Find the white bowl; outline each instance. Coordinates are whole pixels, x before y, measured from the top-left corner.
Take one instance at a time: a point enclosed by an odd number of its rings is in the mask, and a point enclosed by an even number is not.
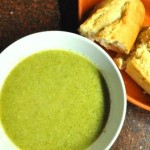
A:
[[[99,46],[93,42],[79,35],[71,33],[60,31],[45,31],[47,32],[42,32],[30,35],[23,38],[19,40],[12,44],[3,51],[0,55],[0,91],[6,77],[12,68],[20,61],[24,58],[38,51],[49,49],[61,49],[74,51],[84,55],[92,62],[96,64],[97,68],[100,69],[106,81],[109,90],[110,98],[110,111],[106,125],[102,132],[98,138],[87,150],[99,150],[109,149],[112,145],[118,136],[121,130],[125,118],[127,101],[126,100],[126,95],[125,88],[122,77],[118,69],[113,61],[107,53]],[[17,150],[16,146],[11,142],[3,130],[2,126],[0,124],[0,150]]]

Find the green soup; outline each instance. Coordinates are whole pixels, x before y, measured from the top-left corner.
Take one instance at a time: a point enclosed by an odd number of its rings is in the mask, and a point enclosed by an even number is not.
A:
[[[99,135],[104,125],[106,113],[106,102],[108,98],[106,96],[107,87],[105,86],[105,82],[100,72],[92,63],[82,56],[71,52],[60,50],[50,50],[48,51],[43,51],[35,54],[21,61],[10,73],[4,83],[0,96],[0,116],[3,128],[13,143],[22,150],[82,150],[87,148]]]

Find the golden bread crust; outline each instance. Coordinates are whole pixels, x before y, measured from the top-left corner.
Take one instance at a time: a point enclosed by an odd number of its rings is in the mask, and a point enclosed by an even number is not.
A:
[[[141,30],[141,32],[138,37],[135,44],[135,48],[134,50],[127,59],[126,62],[126,68],[125,70],[129,76],[135,80],[135,82],[141,86],[149,95],[150,93],[150,27],[146,27]]]
[[[139,0],[103,0],[103,2],[99,4],[93,12],[89,17],[84,23],[80,25],[79,29],[79,33],[84,36],[94,41],[96,41],[105,47],[106,49],[111,50],[118,51],[116,52],[122,53],[129,54],[130,51],[134,43],[143,24],[145,15],[145,9],[141,1]]]
[[[140,55],[138,56],[134,56],[129,63],[128,63],[125,71],[134,79],[132,80],[135,80],[137,84],[139,84],[149,95],[150,93],[150,51],[147,49],[143,49],[145,50],[142,50]]]

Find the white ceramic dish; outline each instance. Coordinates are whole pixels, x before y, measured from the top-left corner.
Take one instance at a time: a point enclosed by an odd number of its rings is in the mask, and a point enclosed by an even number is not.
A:
[[[93,42],[83,37],[76,34],[60,31],[45,31],[47,32],[42,32],[30,35],[23,38],[17,41],[5,49],[0,55],[0,91],[4,81],[6,77],[12,68],[20,61],[26,57],[38,51],[49,49],[59,49],[70,50],[82,54],[91,60],[101,71],[107,83],[109,89],[110,97],[110,111],[107,123],[103,131],[96,141],[87,149],[90,150],[109,149],[112,145],[118,136],[121,130],[125,118],[126,110],[126,105],[127,101],[126,98],[126,94],[124,85],[123,80],[119,71],[113,61],[105,51]],[[16,150],[17,148],[9,139],[3,130],[2,126],[0,124],[0,150]]]

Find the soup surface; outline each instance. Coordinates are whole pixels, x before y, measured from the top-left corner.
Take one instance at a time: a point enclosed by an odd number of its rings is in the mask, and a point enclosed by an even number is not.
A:
[[[68,51],[58,50],[47,50],[49,51],[44,51],[31,55],[19,63],[9,74],[4,83],[0,96],[0,116],[2,125],[9,138],[22,150],[82,150],[87,148],[99,135],[104,124],[106,108],[105,103],[106,98],[105,94],[107,90],[103,77],[99,71],[92,63],[82,56]]]

